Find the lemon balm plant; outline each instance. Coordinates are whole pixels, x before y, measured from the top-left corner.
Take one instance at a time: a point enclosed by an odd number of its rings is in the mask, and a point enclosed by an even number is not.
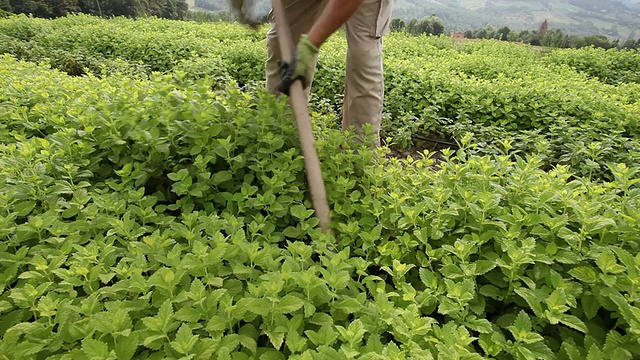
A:
[[[319,155],[324,158],[323,171],[334,214],[335,241],[318,230],[306,189],[303,165],[291,116],[285,102],[259,91],[242,91],[233,81],[224,85],[159,73],[144,81],[121,75],[76,77],[4,56],[0,60],[0,122],[0,294],[0,353],[9,358],[64,359],[264,359],[363,358],[630,359],[640,356],[638,305],[638,241],[640,214],[637,169],[621,164],[610,164],[611,181],[578,180],[566,165],[542,171],[543,159],[537,154],[474,155],[477,145],[472,136],[462,136],[459,151],[444,151],[437,164],[428,153],[422,158],[393,159],[361,147],[356,149],[340,131],[318,126],[332,116],[314,113]]]
[[[468,131],[473,133],[478,145],[474,151],[479,155],[502,155],[502,142],[511,143],[511,153],[526,154],[538,151],[544,160],[544,166],[568,165],[577,175],[596,179],[614,179],[606,163],[621,162],[634,167],[640,148],[638,142],[638,91],[633,75],[640,59],[634,52],[604,51],[588,49],[540,52],[528,46],[488,40],[456,43],[445,37],[417,37],[394,32],[385,43],[385,106],[382,133],[395,145],[406,148],[426,138],[458,143]],[[211,86],[219,86],[233,79],[246,90],[263,87],[265,50],[263,31],[253,32],[240,26],[221,23],[207,24],[150,19],[101,19],[84,15],[75,15],[53,20],[33,19],[22,15],[0,20],[0,53],[8,53],[33,62],[44,62],[73,75],[107,76],[117,73],[148,79],[154,72],[174,75],[178,84],[183,78],[196,79],[209,75],[217,80]],[[328,119],[331,127],[339,127],[344,90],[345,40],[338,36],[331,40],[321,54],[310,108]]]

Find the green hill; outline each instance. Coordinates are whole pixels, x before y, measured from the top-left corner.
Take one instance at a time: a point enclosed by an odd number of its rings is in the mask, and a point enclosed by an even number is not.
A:
[[[394,16],[406,19],[434,14],[441,18],[445,26],[453,30],[464,30],[481,28],[489,24],[499,27],[505,25],[516,30],[534,29],[547,18],[551,28],[560,28],[571,34],[581,35],[600,34],[619,38],[640,37],[640,1],[634,0],[568,0],[552,1],[542,0],[538,1],[500,0],[452,0],[448,1],[426,0],[396,0],[394,8]]]

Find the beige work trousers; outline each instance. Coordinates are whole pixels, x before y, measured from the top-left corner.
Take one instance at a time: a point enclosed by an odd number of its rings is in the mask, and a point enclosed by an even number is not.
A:
[[[346,64],[345,94],[342,127],[343,131],[353,125],[356,134],[362,135],[362,125],[368,123],[372,125],[376,137],[374,146],[380,146],[380,132],[384,95],[384,81],[382,57],[383,35],[388,34],[391,15],[392,0],[364,0],[354,14],[346,23],[344,27],[348,44]],[[297,42],[301,34],[308,33],[327,3],[327,0],[282,0],[285,7],[286,19],[290,28],[292,39]],[[267,47],[268,53],[265,66],[267,87],[268,91],[276,94],[276,88],[280,80],[279,61],[282,59],[278,42],[276,25],[271,11],[270,15],[271,25],[267,35]],[[308,100],[311,85],[306,94]],[[310,85],[314,79],[309,79]]]

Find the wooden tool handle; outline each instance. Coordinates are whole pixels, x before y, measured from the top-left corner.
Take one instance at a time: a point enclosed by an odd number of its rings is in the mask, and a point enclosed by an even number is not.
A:
[[[294,113],[295,117],[307,174],[307,179],[316,216],[319,218],[321,230],[326,233],[329,231],[330,213],[325,186],[322,175],[320,162],[314,145],[315,141],[314,138],[307,106],[307,102],[302,85],[301,81],[296,81],[290,86],[289,95],[289,101]],[[286,18],[283,5],[281,0],[273,0],[273,7],[280,49],[283,59],[290,60],[292,56],[294,45]]]

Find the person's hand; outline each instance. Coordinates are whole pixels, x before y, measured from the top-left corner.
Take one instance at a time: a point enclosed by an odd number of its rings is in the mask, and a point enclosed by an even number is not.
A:
[[[307,35],[303,34],[300,38],[298,44],[294,50],[291,63],[281,62],[281,81],[277,90],[289,96],[289,89],[292,83],[300,79],[305,90],[308,86],[311,78],[315,69],[314,62],[319,50],[314,44],[310,42]]]
[[[252,17],[252,13],[251,13],[253,6],[253,0],[231,0],[231,7],[239,23],[246,25],[250,27],[255,30],[260,26],[260,23]]]

